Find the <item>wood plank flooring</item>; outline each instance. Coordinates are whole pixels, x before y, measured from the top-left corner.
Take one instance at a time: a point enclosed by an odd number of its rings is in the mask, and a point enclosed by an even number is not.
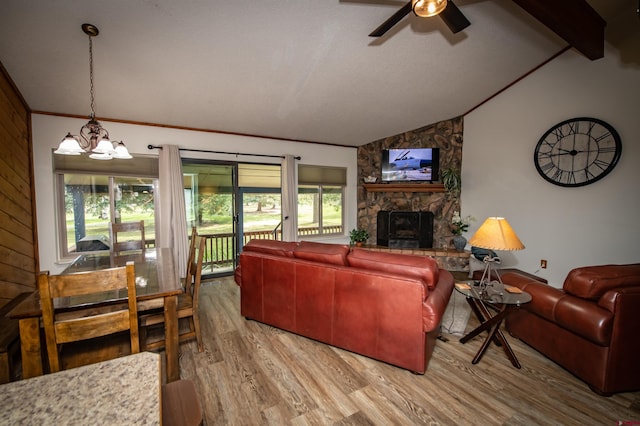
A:
[[[523,343],[506,335],[522,365],[520,371],[511,365],[501,348],[492,345],[478,365],[470,363],[484,338],[480,336],[464,345],[459,343],[459,337],[447,335],[448,342],[438,341],[426,374],[419,375],[253,321],[247,321],[239,314],[239,289],[231,277],[203,283],[200,306],[205,351],[199,354],[195,340],[181,344],[181,377],[192,379],[196,384],[207,425],[390,425],[394,424],[443,425],[613,425],[640,420],[640,392],[618,394],[608,398],[596,395],[582,382]],[[466,331],[475,326],[471,320]]]

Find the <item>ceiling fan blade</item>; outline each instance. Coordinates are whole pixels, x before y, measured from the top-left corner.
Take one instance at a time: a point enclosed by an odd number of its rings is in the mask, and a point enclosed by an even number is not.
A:
[[[410,0],[409,2],[388,19],[371,33],[368,35],[371,37],[379,37],[383,35],[390,29],[395,25],[408,14],[411,10],[412,6]]]
[[[439,15],[445,23],[453,33],[457,33],[461,31],[470,25],[470,23],[466,17],[462,13],[456,5],[450,0],[448,0],[446,8],[442,11]]]

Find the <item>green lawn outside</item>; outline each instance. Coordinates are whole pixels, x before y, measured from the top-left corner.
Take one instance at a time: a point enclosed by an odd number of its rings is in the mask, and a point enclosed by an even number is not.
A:
[[[277,226],[281,219],[280,209],[264,209],[260,212],[256,212],[256,205],[249,205],[244,208],[244,225],[245,231],[255,231],[272,230]],[[202,234],[223,234],[232,232],[232,220],[230,216],[204,216],[201,224],[198,224],[198,231]],[[109,237],[108,221],[98,217],[86,215],[85,219],[86,235]],[[155,239],[155,217],[147,213],[135,215],[131,213],[126,216],[125,221],[145,220],[145,239],[150,240]],[[299,228],[319,226],[317,222],[313,222],[312,206],[298,205]],[[342,220],[341,212],[334,209],[325,209],[324,220],[324,225],[340,225]],[[68,215],[67,224],[67,239],[70,250],[75,244],[75,239],[72,215]]]

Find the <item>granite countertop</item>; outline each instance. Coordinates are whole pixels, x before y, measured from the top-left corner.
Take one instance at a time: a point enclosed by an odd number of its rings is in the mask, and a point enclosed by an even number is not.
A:
[[[160,357],[157,353],[144,352],[103,362],[20,381],[0,385],[0,425],[36,425],[53,424],[76,425],[103,424],[116,425],[160,425],[161,376]]]

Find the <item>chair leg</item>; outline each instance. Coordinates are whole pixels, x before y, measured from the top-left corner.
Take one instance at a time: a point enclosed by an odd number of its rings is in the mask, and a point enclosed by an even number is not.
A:
[[[202,340],[200,323],[198,314],[194,312],[194,314],[192,317],[193,324],[195,329],[195,333],[199,352],[203,352],[203,344]]]
[[[139,341],[140,351],[144,352],[145,351],[147,350],[146,345],[147,347],[147,327],[143,327],[139,325]]]
[[[10,383],[11,376],[10,371],[10,367],[9,354],[4,351],[0,353],[0,384]]]

